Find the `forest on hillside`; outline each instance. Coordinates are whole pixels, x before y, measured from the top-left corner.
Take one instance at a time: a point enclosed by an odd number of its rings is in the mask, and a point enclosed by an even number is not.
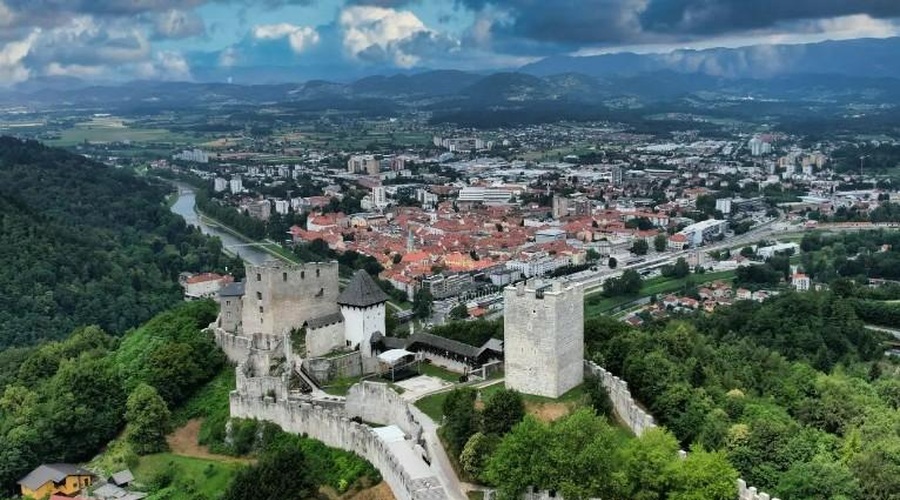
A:
[[[45,147],[36,142],[3,137],[0,141],[0,263],[0,348],[33,345],[48,339],[61,339],[76,328],[87,325],[98,325],[107,332],[119,335],[178,303],[183,296],[176,279],[181,271],[213,271],[237,264],[221,254],[221,242],[202,235],[166,208],[165,197],[173,188],[162,182],[139,177],[127,170],[110,167],[62,150]]]
[[[44,343],[20,360],[3,356],[0,360],[0,458],[0,496],[13,490],[15,482],[41,463],[87,461],[120,432],[127,422],[132,424],[128,438],[143,446],[146,452],[158,451],[165,443],[160,441],[163,432],[147,433],[147,428],[164,428],[170,408],[176,408],[223,367],[225,358],[215,345],[211,334],[201,332],[216,316],[218,306],[210,300],[182,304],[155,317],[150,321],[119,339],[111,336],[96,326],[80,328],[63,340]],[[139,402],[136,412],[129,409],[133,398]]]
[[[591,358],[627,381],[634,395],[677,437],[683,448],[696,447],[722,452],[748,483],[782,499],[892,499],[900,489],[900,368],[896,362],[883,356],[883,335],[865,329],[851,301],[834,292],[787,293],[760,304],[747,301],[711,314],[664,321],[638,331],[608,318],[592,319],[585,324],[586,350]]]

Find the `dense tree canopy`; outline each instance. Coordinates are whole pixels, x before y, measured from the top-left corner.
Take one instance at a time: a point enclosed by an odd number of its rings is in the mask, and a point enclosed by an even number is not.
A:
[[[662,429],[649,431],[640,438],[631,438],[588,409],[582,409],[549,425],[528,416],[504,438],[488,461],[484,474],[485,478],[496,487],[500,498],[518,498],[528,486],[559,493],[566,499],[602,498],[616,500],[678,498],[684,499],[727,500],[734,498],[737,473],[729,463],[724,453],[709,453],[700,448],[694,449],[687,460],[679,460],[677,440]]]
[[[76,462],[89,459],[122,429],[126,415],[132,425],[128,435],[143,444],[158,444],[159,432],[148,419],[165,419],[165,402],[152,396],[156,391],[155,384],[183,387],[179,397],[168,402],[173,405],[181,402],[222,367],[224,360],[209,334],[200,333],[215,317],[216,305],[210,302],[191,302],[162,314],[142,327],[130,332],[119,342],[95,326],[77,330],[64,341],[45,343],[25,357],[0,394],[0,488],[7,488],[41,462]],[[173,369],[160,369],[151,362],[167,345],[186,345],[194,365]],[[184,380],[192,380],[193,386],[182,386]],[[202,376],[189,373],[196,368]]]
[[[300,448],[292,446],[282,446],[274,449],[262,455],[256,464],[241,470],[230,486],[224,497],[225,500],[283,500],[287,499],[304,500],[315,497],[316,488],[317,484],[313,481],[313,477],[307,473],[307,458]]]
[[[627,380],[633,393],[684,446],[700,446],[725,455],[749,483],[782,498],[891,498],[887,491],[899,491],[897,479],[890,471],[900,470],[898,455],[887,451],[900,449],[897,369],[882,360],[881,335],[864,329],[850,301],[832,292],[786,293],[760,304],[746,301],[708,315],[651,325],[647,330],[635,330],[608,319],[590,320],[586,325],[587,351],[603,366]],[[693,475],[675,475],[679,484],[693,484]],[[686,493],[669,498],[707,498]],[[706,475],[709,466],[696,469]]]
[[[125,416],[128,426],[126,436],[134,451],[139,454],[153,453],[165,450],[167,446],[165,437],[169,429],[171,415],[165,402],[155,388],[145,383],[141,383],[131,392],[126,403],[126,412]]]
[[[105,166],[70,153],[8,138],[0,138],[0,260],[5,264],[0,271],[0,347],[35,344],[44,339],[60,339],[79,326],[94,324],[113,334],[121,334],[181,300],[182,294],[176,280],[181,271],[206,271],[223,269],[229,262],[221,253],[221,243],[187,226],[180,217],[170,212],[162,201],[172,188],[161,182],[151,182],[124,170]]]

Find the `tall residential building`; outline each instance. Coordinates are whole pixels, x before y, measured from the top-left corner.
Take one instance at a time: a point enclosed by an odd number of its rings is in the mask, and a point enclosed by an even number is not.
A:
[[[372,188],[372,201],[375,207],[381,208],[387,205],[386,191],[384,186],[376,186]]]
[[[244,190],[241,177],[237,175],[232,177],[229,183],[230,191],[233,194],[241,194]]]
[[[229,182],[225,179],[217,176],[214,180],[214,191],[218,193],[227,190],[229,187]]]
[[[555,194],[552,201],[552,214],[553,218],[557,219],[568,216],[569,211],[569,199],[566,197],[561,195]]]

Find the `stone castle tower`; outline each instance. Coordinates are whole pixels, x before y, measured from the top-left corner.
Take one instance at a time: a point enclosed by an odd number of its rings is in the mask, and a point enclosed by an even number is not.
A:
[[[274,261],[259,265],[247,266],[241,315],[243,332],[247,334],[261,334],[265,336],[282,336],[293,328],[301,327],[310,319],[338,312],[337,298],[340,292],[338,284],[338,262],[321,262],[302,264],[290,264]]]
[[[385,334],[386,304],[388,297],[365,270],[358,270],[345,289],[337,298],[336,302],[340,307],[344,322],[344,335],[348,347],[354,348],[358,346],[363,357],[372,357],[372,336],[377,333],[381,335]]]
[[[583,382],[584,334],[583,287],[556,282],[541,284],[539,280],[507,287],[504,292],[504,355],[506,387],[527,394],[557,398]]]

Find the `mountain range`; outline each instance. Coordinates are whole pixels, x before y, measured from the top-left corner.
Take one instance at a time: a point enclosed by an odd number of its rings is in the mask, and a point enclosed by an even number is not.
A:
[[[759,45],[737,48],[717,48],[702,50],[679,50],[662,54],[621,53],[579,57],[571,56],[553,56],[519,68],[522,72],[542,76],[574,72],[596,77],[631,76],[667,70],[682,73],[728,78],[770,79],[785,76],[827,74],[877,78],[881,77],[900,78],[900,37],[881,39],[862,39],[790,45]]]
[[[317,79],[270,84],[242,85],[211,82],[180,82],[136,81],[126,85],[92,86],[71,77],[34,79],[0,94],[0,103],[52,110],[73,108],[138,115],[163,110],[243,108],[251,112],[263,106],[279,106],[293,113],[316,113],[328,109],[384,116],[408,109],[421,110],[466,121],[488,110],[499,115],[514,110],[535,115],[535,120],[569,118],[592,119],[611,109],[626,110],[667,103],[669,112],[713,109],[712,102],[729,103],[756,102],[754,113],[778,108],[774,103],[787,101],[805,103],[810,107],[830,106],[840,112],[841,105],[860,103],[891,108],[900,104],[900,38],[832,42],[799,46],[760,46],[737,49],[713,49],[702,51],[678,51],[667,54],[618,54],[583,57],[551,57],[515,70],[484,74],[452,70],[438,70],[388,75],[375,75],[348,82]]]

